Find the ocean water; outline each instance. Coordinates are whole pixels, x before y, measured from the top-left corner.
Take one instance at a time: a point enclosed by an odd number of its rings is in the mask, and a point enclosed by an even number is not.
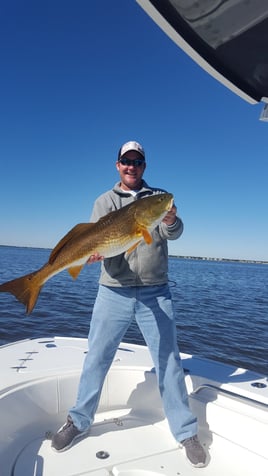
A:
[[[250,369],[268,375],[268,265],[169,258],[169,277],[176,317],[177,335],[180,351],[189,353]],[[87,337],[92,310],[98,286],[99,263],[85,267],[75,282],[65,271],[52,278],[44,285],[35,309],[28,317],[25,313],[24,306],[8,293],[0,293],[0,345],[27,338],[38,337],[64,336]],[[23,248],[0,246],[0,283],[33,271],[39,268],[47,261],[50,251],[46,249]],[[125,335],[125,341],[144,344],[143,338],[134,321]]]

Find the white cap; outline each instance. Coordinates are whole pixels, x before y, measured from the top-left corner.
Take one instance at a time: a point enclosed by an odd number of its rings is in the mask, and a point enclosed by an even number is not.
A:
[[[143,148],[138,142],[134,141],[130,141],[121,146],[118,155],[118,160],[127,152],[133,150],[139,152],[143,157],[145,160],[145,152]]]

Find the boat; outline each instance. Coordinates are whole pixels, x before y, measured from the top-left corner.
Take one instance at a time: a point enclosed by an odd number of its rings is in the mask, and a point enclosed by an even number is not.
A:
[[[0,371],[2,376],[0,386],[0,476],[192,476],[201,471],[202,476],[268,476],[267,436],[268,432],[268,377],[249,370],[181,352],[190,407],[198,419],[200,441],[207,453],[206,467],[198,469],[191,466],[185,455],[185,451],[173,438],[163,411],[153,364],[147,346],[121,342],[105,380],[95,420],[89,432],[65,452],[55,452],[51,446],[51,437],[65,421],[69,408],[74,404],[83,363],[88,347],[87,339],[61,337],[29,339],[0,346]],[[240,97],[252,104],[264,102],[264,109],[260,119],[268,121],[268,85],[267,64],[263,61],[267,47],[268,6],[265,2],[242,1],[232,2],[177,2],[173,0],[135,0],[172,40],[210,74]]]
[[[225,1],[209,0],[182,1],[174,0],[135,0],[146,13],[180,49],[216,80],[221,83],[239,97],[252,105],[263,102],[263,109],[259,119],[268,122],[268,71],[266,58],[267,44],[268,12],[268,6],[266,1],[246,0]],[[179,83],[179,88],[183,87]]]
[[[181,353],[190,405],[199,422],[199,437],[207,455],[206,467],[198,469],[191,466],[185,455],[185,451],[173,438],[163,411],[152,361],[147,346],[121,342],[106,378],[95,420],[88,434],[65,452],[57,452],[51,448],[51,437],[66,420],[68,409],[74,404],[83,361],[88,348],[87,339],[63,337],[28,339],[0,346],[1,389],[0,394],[0,448],[1,476],[174,476],[191,476],[200,471],[203,476],[268,476],[267,436],[268,432],[268,378],[252,371],[188,354]]]

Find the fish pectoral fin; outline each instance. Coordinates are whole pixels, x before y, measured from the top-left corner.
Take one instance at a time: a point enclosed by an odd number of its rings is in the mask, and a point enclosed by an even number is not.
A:
[[[138,242],[133,245],[126,251],[125,255],[128,256],[131,252],[135,250],[140,243],[141,241],[140,239]]]
[[[139,227],[138,234],[142,236],[145,241],[148,245],[152,243],[153,241],[153,239],[149,231],[145,228]],[[143,240],[140,240],[137,242],[128,249],[125,254],[127,256],[133,251],[134,251],[141,242]]]
[[[94,225],[94,223],[80,223],[73,227],[58,243],[53,249],[51,252],[49,259],[49,263],[52,264],[66,244],[75,239],[79,237],[84,233],[89,231]]]
[[[147,229],[148,228],[141,228],[141,232],[145,242],[149,245],[150,244],[153,242],[153,239],[150,233]]]
[[[77,278],[82,269],[84,265],[77,265],[79,266],[75,266],[68,268],[68,271],[72,278],[75,279]]]

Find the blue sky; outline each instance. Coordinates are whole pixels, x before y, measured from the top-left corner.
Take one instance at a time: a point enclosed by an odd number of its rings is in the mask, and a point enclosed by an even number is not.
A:
[[[0,192],[1,214],[0,245],[51,247],[76,223],[88,221],[95,198],[113,185],[118,179],[115,163],[117,152],[121,144],[129,140],[139,140],[147,152],[147,167],[144,179],[153,186],[160,186],[174,193],[177,207],[185,225],[183,237],[170,244],[170,254],[268,260],[267,180],[268,176],[268,124],[258,121],[262,105],[251,106],[209,76],[177,47],[144,12],[134,0],[98,1],[74,0],[13,0],[1,4],[0,27],[0,52],[1,68],[0,91]]]

